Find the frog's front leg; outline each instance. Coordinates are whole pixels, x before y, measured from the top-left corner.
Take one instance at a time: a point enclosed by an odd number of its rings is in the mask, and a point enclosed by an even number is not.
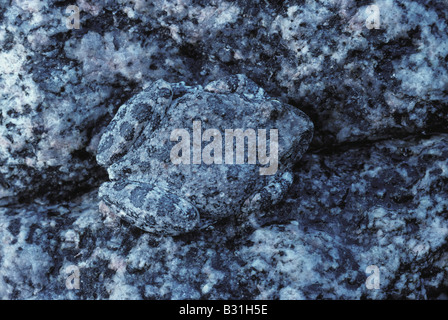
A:
[[[155,126],[164,115],[171,102],[173,94],[171,86],[167,81],[159,80],[149,86],[137,95],[132,98],[120,107],[112,120],[104,132],[100,140],[96,157],[99,164],[106,167],[111,165],[111,163],[115,162],[124,155],[146,127],[151,125]]]
[[[245,214],[258,213],[265,210],[269,207],[278,203],[281,201],[293,182],[293,176],[291,172],[286,172],[281,175],[273,177],[271,182],[261,189],[252,194],[244,203],[241,209],[242,213]]]
[[[102,184],[99,190],[99,196],[110,210],[120,217],[137,227],[145,231],[157,234],[170,235],[176,235],[193,230],[197,225],[199,221],[199,214],[197,209],[190,203],[186,200],[154,185],[145,183],[122,181],[115,181]]]

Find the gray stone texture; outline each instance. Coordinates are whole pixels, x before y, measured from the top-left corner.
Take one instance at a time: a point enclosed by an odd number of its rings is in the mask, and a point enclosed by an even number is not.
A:
[[[326,1],[165,1],[14,0],[0,5],[0,298],[7,299],[256,299],[361,299],[431,299],[446,297],[447,279],[448,107],[448,6],[446,1],[411,1],[397,0],[359,1],[342,0]],[[234,74],[245,74],[272,96],[305,112],[313,120],[315,134],[310,148],[294,168],[294,183],[284,201],[268,210],[258,212],[245,221],[229,218],[208,229],[176,237],[159,237],[145,233],[112,216],[103,216],[98,210],[97,188],[108,176],[95,160],[99,138],[120,106],[151,82],[160,79],[173,83],[183,81],[189,85],[201,85]],[[65,8],[75,3],[81,10],[80,29],[67,30]],[[366,289],[366,266],[379,266],[381,287],[378,291]],[[366,28],[366,7],[375,3],[380,11],[380,29]],[[80,290],[68,290],[66,284],[70,264],[80,268]]]

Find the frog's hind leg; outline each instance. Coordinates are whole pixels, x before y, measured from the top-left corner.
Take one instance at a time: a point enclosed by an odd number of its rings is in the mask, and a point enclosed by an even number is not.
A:
[[[173,94],[172,88],[168,82],[162,80],[158,80],[150,85],[140,93],[133,97],[119,108],[116,114],[106,129],[100,140],[96,157],[99,164],[104,166],[108,166],[123,156],[147,126],[156,125],[164,115],[171,102]]]
[[[161,235],[177,235],[188,232],[196,228],[199,221],[199,214],[195,206],[190,203],[186,200],[161,188],[151,184],[135,182],[107,182],[102,185],[99,190],[99,197],[102,198],[104,204],[113,212],[121,218],[141,229],[148,232]]]

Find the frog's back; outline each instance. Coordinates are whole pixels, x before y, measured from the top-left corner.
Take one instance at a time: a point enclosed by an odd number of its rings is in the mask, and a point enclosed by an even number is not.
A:
[[[201,91],[184,95],[173,102],[158,126],[154,131],[143,132],[136,142],[137,147],[123,158],[121,168],[125,167],[129,173],[127,179],[136,181],[153,183],[189,200],[197,207],[202,216],[211,215],[224,217],[230,215],[239,209],[250,194],[267,184],[270,178],[287,170],[294,164],[296,158],[302,155],[312,136],[312,123],[305,115],[275,100],[259,99],[250,99],[240,94],[220,94]],[[274,160],[278,166],[264,173],[262,169],[274,165]],[[270,154],[270,147],[273,152],[277,138],[278,154]],[[265,148],[260,148],[260,142],[266,139]],[[237,154],[241,154],[242,149],[244,157],[237,159]],[[271,163],[265,163],[268,158]]]

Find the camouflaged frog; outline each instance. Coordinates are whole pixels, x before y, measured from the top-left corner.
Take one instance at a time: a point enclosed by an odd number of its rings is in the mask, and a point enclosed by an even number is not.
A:
[[[99,196],[106,208],[141,229],[156,234],[176,235],[209,225],[225,217],[250,213],[263,210],[279,202],[292,183],[291,168],[307,149],[313,134],[313,125],[309,118],[300,110],[271,98],[251,80],[243,75],[234,75],[210,83],[206,86],[187,87],[183,84],[171,84],[162,80],[156,81],[121,106],[102,136],[98,147],[97,162],[108,169],[110,181],[102,184],[99,190]]]

